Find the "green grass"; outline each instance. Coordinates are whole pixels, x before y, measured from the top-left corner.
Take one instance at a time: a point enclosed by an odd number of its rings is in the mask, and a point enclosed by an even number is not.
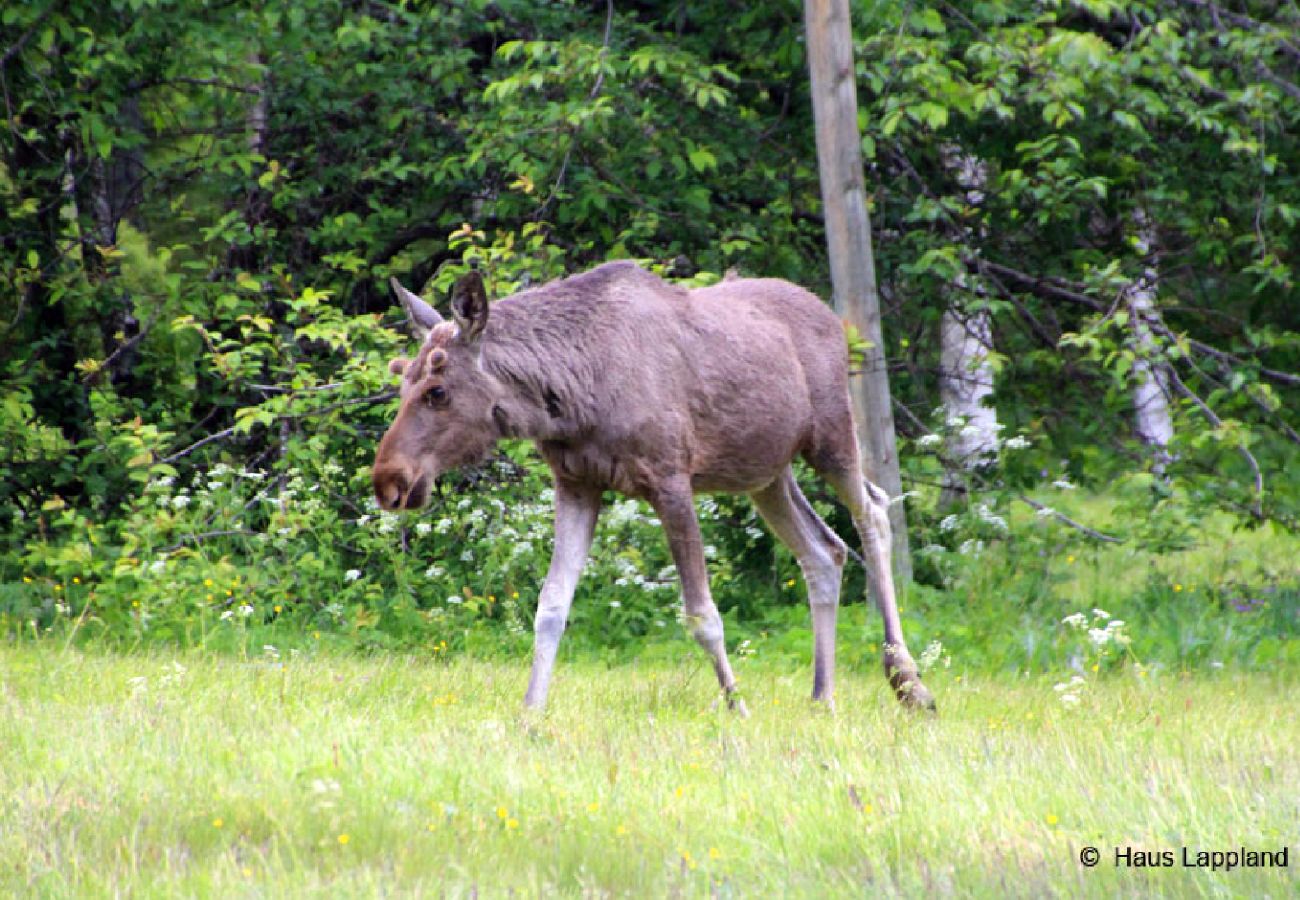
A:
[[[902,714],[879,677],[845,673],[835,714],[809,708],[809,675],[744,659],[738,665],[753,716],[746,721],[710,707],[714,693],[702,658],[680,665],[563,663],[546,718],[526,724],[518,712],[527,662],[427,661],[407,656],[258,658],[162,653],[111,655],[22,644],[0,650],[0,894],[7,896],[313,896],[562,894],[780,896],[970,894],[982,896],[1179,895],[1294,896],[1300,884],[1300,725],[1294,712],[1298,672],[1116,675],[1091,679],[1076,708],[1062,704],[1051,679],[931,674],[941,711],[937,719]],[[1171,850],[1291,849],[1287,870],[1128,869],[1114,865],[1116,846]],[[1101,865],[1087,870],[1077,860],[1085,845],[1101,850]]]

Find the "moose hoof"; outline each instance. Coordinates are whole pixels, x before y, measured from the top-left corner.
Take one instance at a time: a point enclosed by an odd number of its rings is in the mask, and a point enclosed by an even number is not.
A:
[[[886,661],[886,671],[889,682],[901,704],[906,708],[931,712],[936,712],[936,705],[933,695],[920,679],[920,675],[914,663],[909,659],[896,661]]]
[[[931,692],[919,679],[907,681],[895,687],[895,691],[899,700],[905,708],[935,713],[937,712],[936,702]]]

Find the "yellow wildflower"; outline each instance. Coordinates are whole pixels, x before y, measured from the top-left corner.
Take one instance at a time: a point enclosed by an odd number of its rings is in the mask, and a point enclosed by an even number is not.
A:
[[[339,834],[337,840],[340,845],[347,845],[350,841],[350,835],[346,833],[341,833],[343,834]]]

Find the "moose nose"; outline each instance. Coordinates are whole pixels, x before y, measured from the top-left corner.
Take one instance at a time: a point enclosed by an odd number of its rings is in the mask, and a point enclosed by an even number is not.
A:
[[[422,474],[413,474],[397,469],[377,468],[372,475],[373,486],[376,498],[380,506],[387,510],[396,510],[404,507],[408,509],[418,509],[427,502],[429,491],[429,479]]]
[[[409,489],[409,480],[405,474],[397,470],[376,468],[372,477],[374,491],[376,499],[380,506],[387,510],[395,510],[401,507],[403,499],[407,494]]]

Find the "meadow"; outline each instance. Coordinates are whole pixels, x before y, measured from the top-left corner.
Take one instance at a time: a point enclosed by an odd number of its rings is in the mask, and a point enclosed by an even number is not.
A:
[[[704,661],[689,653],[676,662],[561,662],[547,715],[525,720],[518,707],[528,661],[260,649],[245,656],[155,649],[123,654],[35,641],[0,648],[0,894],[19,896],[596,896],[1295,896],[1300,767],[1295,670],[1198,672],[1139,668],[1084,676],[1067,692],[1060,677],[987,675],[937,667],[927,677],[941,704],[938,717],[905,714],[876,672],[844,672],[833,713],[809,705],[809,671],[787,660],[741,657],[737,667],[753,716],[744,720],[713,706],[713,683]],[[1181,847],[1192,850],[1289,849],[1289,868],[1216,870],[1181,866]],[[1179,865],[1153,869],[1116,866],[1115,850],[1174,850]],[[1100,853],[1095,868],[1079,863],[1087,846]]]

